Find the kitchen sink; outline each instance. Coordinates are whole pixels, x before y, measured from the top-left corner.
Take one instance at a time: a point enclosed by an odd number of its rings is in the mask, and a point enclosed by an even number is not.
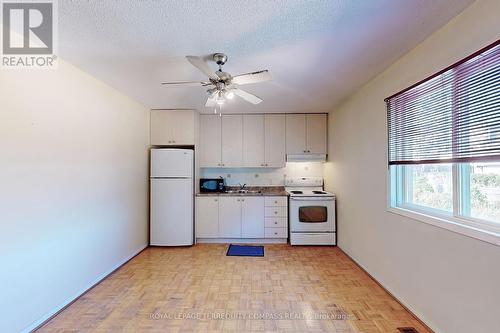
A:
[[[230,194],[258,194],[262,193],[262,191],[250,190],[227,190],[223,193]]]

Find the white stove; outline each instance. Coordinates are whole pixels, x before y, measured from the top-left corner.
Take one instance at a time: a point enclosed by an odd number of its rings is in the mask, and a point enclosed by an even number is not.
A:
[[[285,182],[285,188],[290,196],[289,213],[290,235],[290,241],[291,245],[336,245],[335,200],[335,195],[329,192],[323,191],[323,179],[320,177],[300,177],[298,178],[288,178]]]

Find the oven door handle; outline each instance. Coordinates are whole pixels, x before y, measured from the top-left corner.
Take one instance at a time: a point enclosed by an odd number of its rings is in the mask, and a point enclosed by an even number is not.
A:
[[[332,197],[314,197],[316,198],[308,197],[292,197],[289,199],[299,201],[332,201],[336,198]]]

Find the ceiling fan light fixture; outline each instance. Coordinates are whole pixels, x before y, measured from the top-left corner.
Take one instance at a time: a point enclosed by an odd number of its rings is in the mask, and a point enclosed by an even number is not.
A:
[[[263,82],[272,80],[268,70],[263,70],[237,75],[233,77],[232,75],[223,71],[222,67],[227,61],[228,57],[222,53],[212,54],[212,61],[216,62],[219,68],[215,73],[208,64],[209,59],[205,57],[187,55],[186,58],[190,63],[208,77],[208,81],[192,81],[170,82],[163,82],[162,85],[167,86],[197,86],[208,87],[207,91],[208,97],[204,107],[211,107],[219,105],[219,110],[226,101],[234,98],[234,95],[237,95],[244,100],[255,105],[261,103],[262,99],[255,95],[239,88],[238,86]]]

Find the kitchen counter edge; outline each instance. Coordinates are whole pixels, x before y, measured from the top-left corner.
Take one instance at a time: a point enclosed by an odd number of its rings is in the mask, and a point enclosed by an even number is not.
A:
[[[290,195],[285,191],[275,192],[267,192],[263,191],[262,193],[225,193],[221,192],[203,193],[196,193],[196,196],[204,197],[205,196],[286,196]]]

